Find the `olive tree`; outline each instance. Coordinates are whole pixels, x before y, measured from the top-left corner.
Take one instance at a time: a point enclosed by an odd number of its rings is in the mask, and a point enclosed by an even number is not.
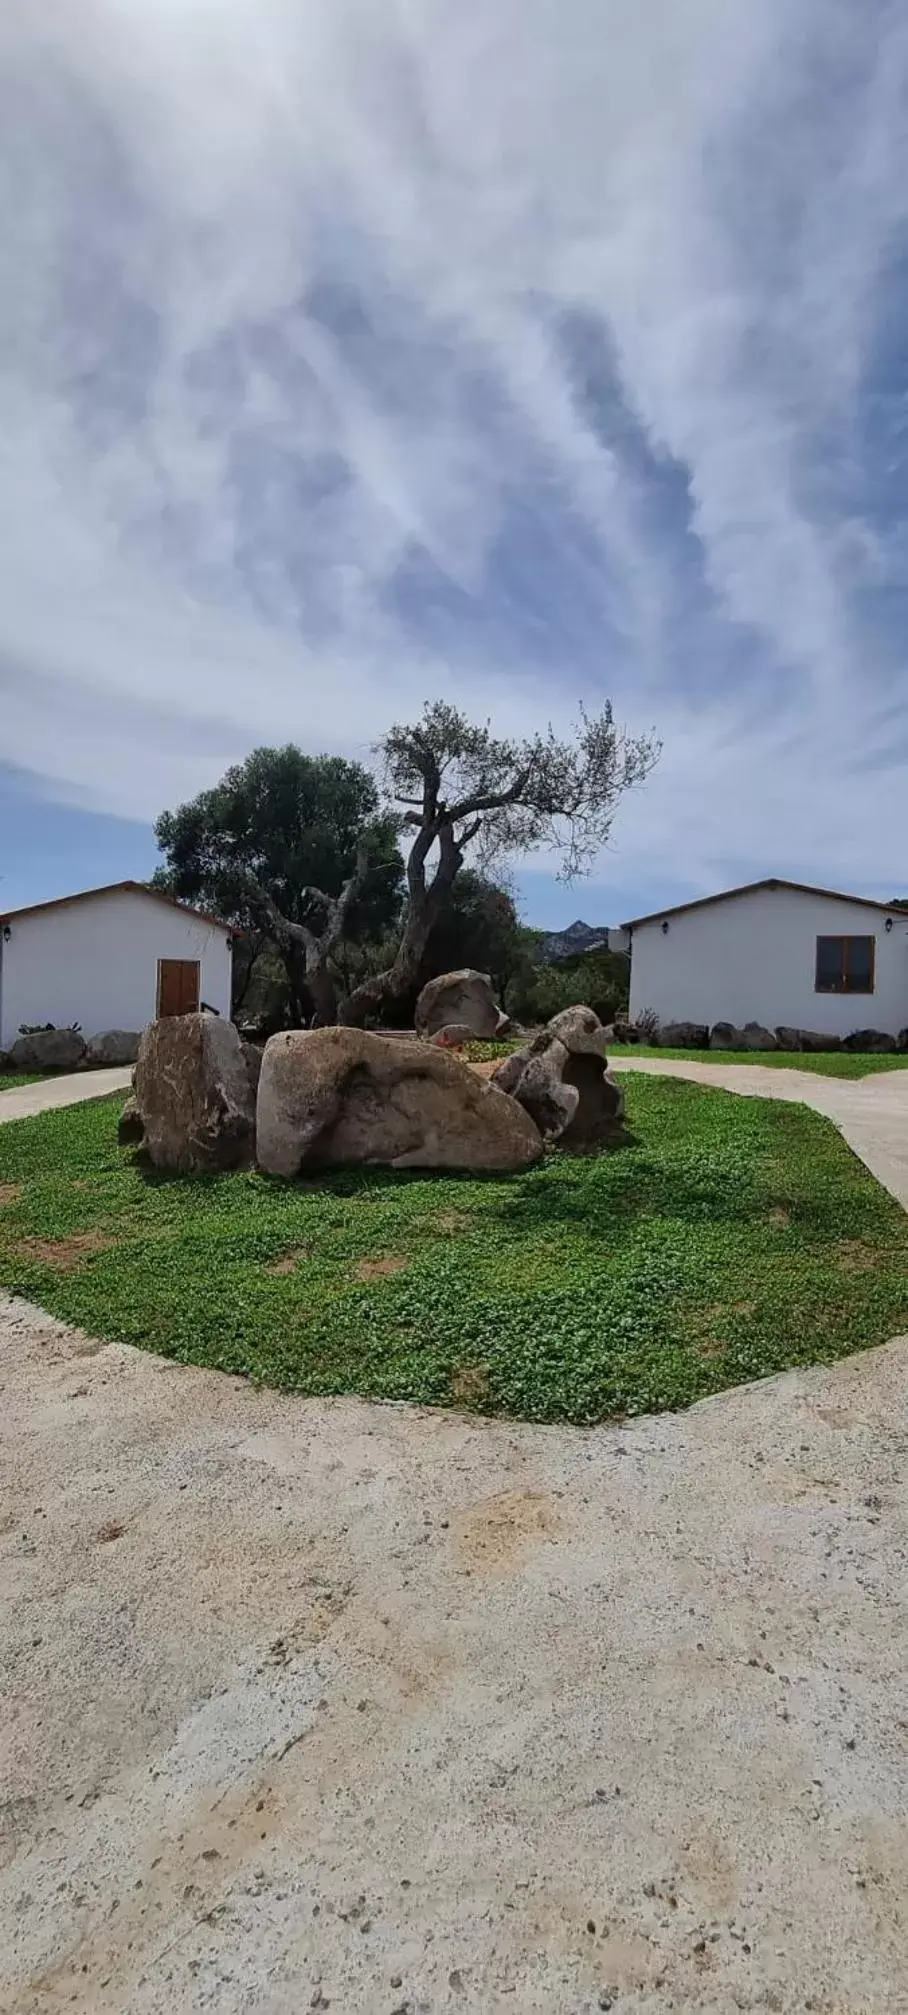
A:
[[[449,903],[453,886],[470,849],[481,872],[510,854],[523,854],[545,847],[558,857],[560,878],[569,881],[588,871],[607,838],[623,794],[646,779],[658,758],[660,746],[654,735],[630,736],[616,725],[610,702],[593,715],[582,709],[573,733],[559,737],[551,728],[524,740],[496,738],[489,723],[475,724],[453,705],[438,701],[426,704],[418,722],[393,726],[377,747],[385,790],[412,842],[406,864],[407,893],[402,928],[393,961],[361,982],[340,1009],[342,1021],[357,1024],[413,989],[432,931]]]
[[[333,757],[311,757],[290,744],[283,748],[260,748],[229,769],[216,786],[159,818],[154,831],[167,864],[156,871],[155,884],[188,901],[203,901],[219,915],[252,934],[252,950],[272,944],[286,971],[295,1018],[331,1023],[337,1019],[335,957],[344,942],[361,943],[381,934],[399,919],[402,863],[397,843],[398,818],[380,805],[375,778],[361,765]]]

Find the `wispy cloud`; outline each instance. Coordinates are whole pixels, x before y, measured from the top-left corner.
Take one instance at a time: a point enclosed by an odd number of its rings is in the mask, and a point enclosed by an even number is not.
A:
[[[893,0],[781,0],[730,9],[724,0],[494,0],[387,0],[163,0],[141,11],[121,0],[55,0],[0,22],[0,480],[2,755],[92,804],[149,816],[258,741],[280,737],[363,753],[386,721],[445,689],[504,724],[569,715],[609,691],[630,723],[660,726],[667,746],[661,772],[621,822],[622,880],[693,887],[760,868],[888,886],[902,839],[906,751],[897,711],[905,686],[907,360],[891,336],[908,303],[908,16]]]

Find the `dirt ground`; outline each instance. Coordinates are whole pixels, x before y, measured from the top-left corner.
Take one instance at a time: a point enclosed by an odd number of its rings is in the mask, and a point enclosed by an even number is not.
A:
[[[555,2015],[618,2011],[771,2009],[857,2015],[908,2008],[908,1338],[826,1370],[790,1375],[714,1399],[687,1414],[583,1433],[341,1401],[308,1403],[81,1337],[29,1308],[1,1304],[3,1738],[0,1822],[0,2007],[46,2015],[69,2007],[103,2015],[327,2009],[372,2015],[463,2010]]]

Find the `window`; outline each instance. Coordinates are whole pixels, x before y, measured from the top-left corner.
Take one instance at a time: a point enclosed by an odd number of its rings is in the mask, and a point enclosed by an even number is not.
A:
[[[871,936],[835,937],[831,936],[819,936],[816,941],[816,966],[815,991],[822,992],[870,994],[874,992],[874,968],[875,938]]]

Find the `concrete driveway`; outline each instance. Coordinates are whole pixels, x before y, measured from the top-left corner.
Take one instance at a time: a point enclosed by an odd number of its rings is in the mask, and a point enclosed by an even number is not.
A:
[[[908,1967],[908,1338],[830,1369],[785,1375],[671,1416],[586,1434],[341,1401],[308,1403],[82,1337],[22,1304],[0,1304],[4,1649],[0,2005],[12,2015],[296,2012],[580,2015],[582,2011],[904,2010]]]
[[[41,1112],[111,1095],[129,1088],[132,1074],[131,1067],[118,1067],[67,1074],[38,1081],[31,1084],[4,1091],[0,1076],[0,1123],[34,1116]]]

